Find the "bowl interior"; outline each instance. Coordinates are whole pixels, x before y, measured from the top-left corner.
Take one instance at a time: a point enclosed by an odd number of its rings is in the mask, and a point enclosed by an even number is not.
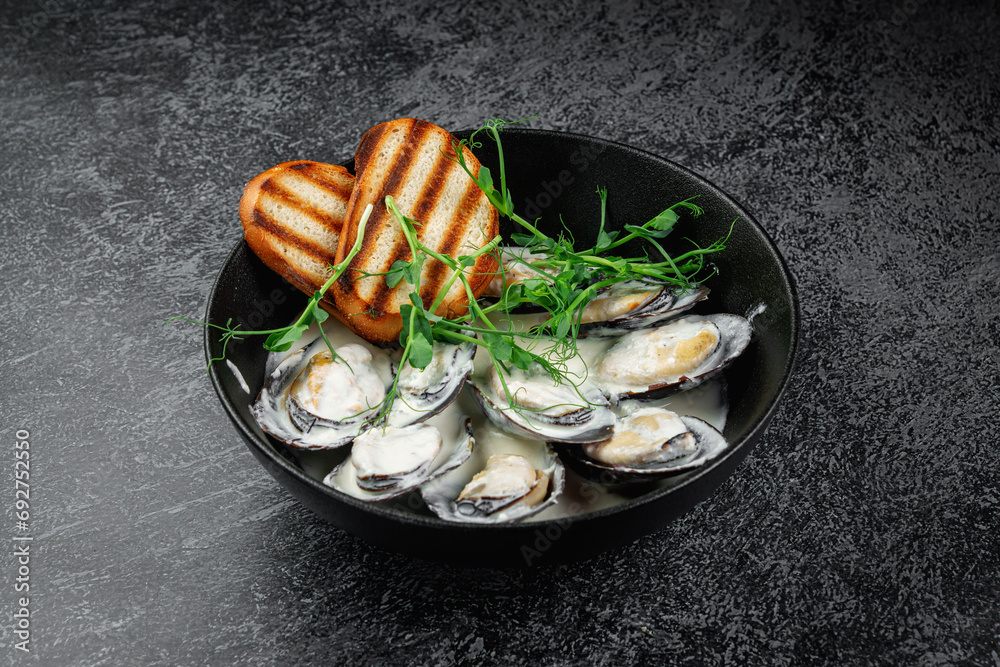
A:
[[[706,283],[713,292],[699,310],[752,315],[756,331],[747,352],[727,368],[730,410],[724,434],[732,445],[724,456],[668,488],[662,488],[611,509],[574,517],[571,521],[613,520],[599,529],[619,533],[601,543],[604,549],[655,529],[710,494],[733,471],[759,438],[791,373],[798,329],[797,302],[792,278],[772,242],[750,214],[717,187],[676,164],[631,147],[568,133],[507,128],[502,135],[509,189],[521,216],[541,219],[540,227],[553,235],[564,225],[581,247],[595,243],[600,216],[599,186],[607,189],[607,229],[646,222],[668,206],[693,196],[706,213],[695,219],[685,216],[664,244],[673,251],[691,248],[685,236],[703,247],[732,231],[725,251],[711,256],[717,272]],[[212,364],[211,377],[225,410],[258,459],[290,491],[323,516],[369,540],[396,549],[437,558],[444,549],[424,549],[392,538],[402,524],[419,536],[430,531],[442,542],[453,538],[457,546],[447,554],[459,554],[471,535],[490,533],[499,553],[509,545],[511,557],[539,523],[516,526],[457,526],[432,517],[412,516],[350,499],[306,476],[292,452],[261,433],[248,410],[262,384],[266,356],[260,336],[230,342],[225,355],[246,381],[248,393],[225,361]],[[241,240],[223,266],[208,305],[207,322],[221,325],[230,320],[248,331],[285,326],[304,306],[306,297],[265,267]],[[483,144],[474,152],[500,182],[495,145],[482,134]],[[206,353],[211,359],[223,356],[217,332],[206,329]],[[590,546],[567,557],[577,557],[601,550]],[[508,221],[500,222],[505,239],[513,229]],[[574,540],[562,540],[568,555]],[[561,549],[552,549],[550,555],[561,559]]]

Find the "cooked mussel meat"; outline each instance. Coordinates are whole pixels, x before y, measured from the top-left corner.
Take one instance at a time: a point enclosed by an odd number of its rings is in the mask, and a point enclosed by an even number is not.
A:
[[[362,345],[350,344],[335,348],[336,359],[321,338],[301,349],[287,356],[269,376],[251,410],[257,422],[265,432],[292,446],[307,449],[329,449],[347,444],[374,418],[384,399],[390,377],[378,369],[388,364],[375,364],[372,352]]]
[[[586,379],[575,385],[568,382],[557,382],[537,364],[527,371],[512,368],[510,373],[502,372],[493,367],[484,382],[469,384],[488,418],[496,425],[513,433],[541,440],[561,442],[594,442],[608,437],[615,421],[615,417],[601,389]]]
[[[739,355],[749,344],[752,330],[749,320],[728,313],[701,316],[687,316],[652,329],[636,331],[625,335],[601,357],[595,370],[596,380],[613,401],[625,398],[655,398],[691,388],[706,380]]]
[[[350,456],[328,474],[324,480],[325,484],[354,497],[370,502],[385,500],[402,495],[426,482],[459,466],[471,455],[474,443],[470,419],[452,407],[429,421],[399,427],[382,424],[375,425],[354,439]]]
[[[657,282],[635,281],[625,281],[611,286],[597,295],[586,305],[581,313],[580,336],[605,335],[622,335],[630,331],[650,328],[679,316],[707,297],[709,290],[704,287],[685,288]]]
[[[461,466],[421,486],[420,491],[429,508],[438,516],[449,521],[479,523],[495,523],[519,521],[536,514],[556,503],[565,486],[565,471],[562,463],[549,446],[542,442],[513,444],[512,440],[487,426],[484,441],[478,444],[476,453]]]
[[[727,448],[727,442],[720,432],[703,420],[690,416],[680,416],[673,412],[662,408],[642,408],[618,420],[612,437],[604,441],[580,446],[563,445],[558,448],[570,465],[587,477],[608,483],[645,481],[692,470],[715,458]]]
[[[387,424],[395,426],[402,426],[423,421],[440,412],[457,397],[473,368],[475,345],[471,343],[457,345],[435,342],[431,362],[423,369],[413,367],[406,361],[398,371],[397,384],[398,393],[387,416]]]
[[[548,491],[550,479],[545,472],[536,470],[526,458],[513,454],[493,455],[483,470],[475,475],[463,489],[456,501],[457,513],[467,516],[485,516],[493,514],[499,510],[512,508],[516,503],[528,508],[533,507],[543,501]]]

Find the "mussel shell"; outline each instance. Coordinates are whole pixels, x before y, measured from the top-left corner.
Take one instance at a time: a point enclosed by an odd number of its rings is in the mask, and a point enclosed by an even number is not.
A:
[[[562,462],[550,446],[539,442],[543,464],[540,468],[537,463],[533,462],[537,470],[541,470],[547,474],[549,479],[549,486],[545,499],[533,506],[520,505],[513,501],[491,514],[464,514],[459,510],[456,501],[465,486],[479,470],[468,469],[471,461],[466,462],[465,467],[460,467],[421,486],[420,493],[428,507],[440,518],[452,522],[474,523],[483,524],[518,522],[538,513],[555,504],[565,488],[565,469]]]
[[[679,319],[690,319],[696,321],[709,321],[716,325],[721,332],[720,350],[708,360],[689,374],[668,377],[644,387],[606,389],[607,394],[611,400],[616,402],[624,399],[651,400],[662,398],[694,388],[717,374],[727,365],[739,356],[749,345],[752,335],[752,323],[744,317],[722,313],[721,314],[697,315]],[[675,320],[661,325],[666,326],[680,320]]]
[[[293,447],[310,450],[333,449],[350,443],[377,415],[377,411],[373,410],[339,422],[320,419],[303,410],[290,400],[288,389],[308,363],[311,357],[325,349],[325,342],[320,338],[283,359],[268,377],[251,408],[252,415],[265,433]]]
[[[585,454],[582,447],[557,443],[551,443],[566,465],[585,478],[602,484],[635,483],[647,482],[688,472],[698,468],[721,455],[728,447],[728,443],[721,433],[705,421],[695,417],[686,415],[679,417],[695,438],[698,449],[692,455],[665,463],[636,467],[612,465],[592,459]]]
[[[706,287],[697,287],[689,289],[678,288],[670,285],[662,285],[660,292],[651,299],[634,310],[609,320],[580,324],[578,337],[595,336],[620,336],[632,331],[656,327],[680,316],[701,301],[707,298],[710,290]]]
[[[471,342],[454,346],[454,353],[449,362],[449,371],[440,383],[418,394],[408,391],[401,391],[394,400],[388,414],[383,417],[392,426],[403,426],[422,422],[441,412],[451,404],[459,395],[474,367],[473,362],[477,346]]]
[[[537,440],[570,443],[587,443],[600,441],[608,438],[614,431],[615,415],[607,404],[597,404],[591,409],[581,409],[566,413],[564,422],[560,422],[552,417],[537,413],[529,420],[511,408],[502,408],[496,404],[484,390],[474,380],[467,383],[471,393],[492,423],[513,434]],[[523,412],[532,413],[525,408]]]
[[[471,418],[461,415],[462,423],[458,437],[449,442],[444,437],[441,449],[430,465],[415,472],[402,475],[391,481],[387,480],[385,487],[377,490],[367,490],[357,486],[355,479],[356,471],[350,456],[333,469],[323,480],[324,484],[341,492],[367,502],[375,502],[387,500],[401,496],[442,475],[462,465],[471,455],[475,445]]]
[[[305,433],[311,432],[315,427],[323,427],[333,429],[338,429],[348,423],[357,423],[358,420],[340,421],[325,419],[310,412],[297,401],[294,395],[289,393],[286,404],[287,413],[292,424],[301,431]]]

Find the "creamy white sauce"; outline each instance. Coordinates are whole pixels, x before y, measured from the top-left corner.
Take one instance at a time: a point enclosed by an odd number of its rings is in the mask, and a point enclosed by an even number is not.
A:
[[[353,443],[351,458],[360,478],[368,476],[399,476],[419,469],[423,466],[428,465],[439,452],[442,445],[441,435],[434,427],[422,424],[403,427],[374,428],[357,437]]]
[[[766,311],[766,303],[760,302],[748,310],[746,315],[746,319],[752,323],[755,318],[762,314]]]
[[[440,429],[445,442],[458,437],[466,414],[471,417],[475,443],[472,456],[447,476],[467,481],[484,468],[490,456],[496,454],[517,454],[525,457],[538,469],[545,469],[548,465],[545,443],[513,435],[496,427],[483,413],[467,388],[451,406],[426,421]],[[525,522],[555,520],[616,506],[656,489],[674,486],[684,479],[683,475],[636,486],[619,485],[608,487],[586,480],[567,469],[564,490],[555,504],[524,520]],[[728,407],[725,378],[721,374],[694,388],[666,398],[650,401],[624,400],[613,408],[617,416],[624,416],[642,407],[663,407],[679,414],[698,417],[721,431],[725,428]],[[349,454],[350,446],[330,451],[296,451],[295,455],[305,473],[321,482],[341,462],[337,485],[344,492],[362,499],[369,493],[357,486]],[[581,380],[589,378],[598,358],[618,341],[619,337],[590,337],[577,340],[578,355],[564,360],[564,373]],[[334,347],[354,343],[365,346],[384,367],[378,370],[385,373],[397,356],[364,340],[331,318],[322,327]],[[267,367],[269,373],[289,354],[315,340],[320,335],[314,323],[289,351],[268,354]],[[474,363],[473,377],[483,380],[492,366],[488,351],[478,345]],[[544,320],[544,315],[511,315],[510,320],[513,330],[526,332],[529,327]],[[556,346],[551,340],[524,337],[521,344],[539,355]],[[493,319],[499,329],[507,329],[507,314]]]
[[[392,375],[389,370],[390,354],[385,350],[365,340],[331,317],[323,325],[323,331],[334,348],[352,344],[362,345],[372,353],[374,366],[380,375],[385,374]],[[299,340],[294,342],[289,350],[278,352],[269,352],[266,363],[265,377],[271,374],[284,358],[311,343],[321,336],[317,323],[313,323],[307,329]]]
[[[329,420],[341,421],[369,410],[381,403],[386,394],[386,382],[370,363],[375,360],[366,349],[356,344],[336,346],[337,360],[330,362],[330,355],[321,352],[313,356],[300,375],[291,385],[290,397],[309,409],[310,413]],[[325,364],[317,363],[325,359]]]
[[[227,365],[234,376],[245,393],[250,394],[250,389],[242,374],[236,365],[231,360],[227,359],[226,360]]]
[[[514,454],[522,456],[529,460],[537,469],[541,469],[547,465],[545,447],[541,441],[518,437],[500,429],[493,424],[480,409],[476,401],[464,390],[456,402],[463,413],[472,415],[472,426],[476,444],[473,455],[466,465],[470,470],[475,469],[469,476],[470,480],[474,473],[483,469],[490,456],[497,454]]]
[[[468,434],[465,428],[466,416],[458,405],[452,404],[440,413],[422,423],[434,428],[440,434],[442,445],[430,466],[424,468],[415,473],[401,476],[400,487],[409,490],[415,488],[427,480],[447,472],[461,465],[469,456]],[[365,501],[376,501],[382,499],[379,493],[362,489],[357,482],[357,472],[352,451],[346,458],[340,457],[331,466],[329,457],[317,456],[300,456],[300,462],[307,474],[342,492]],[[415,452],[410,450],[407,457],[415,459]]]

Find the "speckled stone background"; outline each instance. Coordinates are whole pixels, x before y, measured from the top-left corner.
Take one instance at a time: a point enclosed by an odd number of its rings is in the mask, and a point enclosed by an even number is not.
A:
[[[1000,664],[1000,304],[1000,131],[1000,24],[996,2],[944,3],[915,0],[815,3],[717,0],[665,8],[656,3],[493,3],[481,9],[469,2],[236,4],[145,1],[7,3],[0,15],[0,346],[4,533],[15,537],[13,445],[17,428],[31,432],[30,654],[13,649],[16,563],[11,540],[0,563],[1,653],[7,662],[45,665],[306,664]],[[573,130],[631,144],[681,162],[717,183],[751,208],[782,250],[798,280],[803,326],[797,375],[760,446],[715,496],[666,529],[588,562],[524,571],[461,569],[416,561],[370,547],[299,507],[253,459],[219,407],[204,370],[200,328],[161,322],[178,313],[201,317],[213,278],[240,235],[236,207],[245,180],[278,161],[349,159],[363,130],[384,119],[415,115],[458,130],[492,116],[521,117],[538,111],[534,127]]]

